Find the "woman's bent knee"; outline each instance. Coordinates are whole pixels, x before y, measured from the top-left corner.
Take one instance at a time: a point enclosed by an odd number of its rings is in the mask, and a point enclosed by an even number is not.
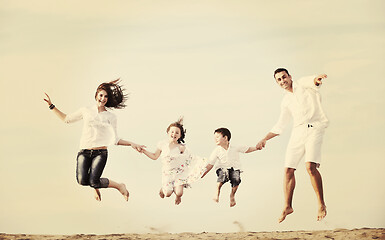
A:
[[[91,178],[90,183],[89,185],[94,188],[107,188],[109,184],[109,180],[106,178],[102,178],[98,179],[92,179]]]
[[[78,176],[77,179],[78,184],[84,186],[89,186],[90,184],[88,179]]]

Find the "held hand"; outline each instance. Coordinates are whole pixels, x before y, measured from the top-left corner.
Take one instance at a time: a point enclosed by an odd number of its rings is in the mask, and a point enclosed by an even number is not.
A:
[[[51,103],[52,104],[51,100],[47,93],[45,93],[45,94],[47,98],[44,98],[44,101],[46,101],[50,107]]]
[[[317,76],[314,80],[314,82],[316,86],[320,86],[322,84],[322,80],[328,77],[327,76],[326,74],[321,74]]]
[[[263,139],[259,142],[258,143],[256,146],[257,151],[258,150],[262,150],[265,146],[266,145],[266,141],[267,140]]]
[[[134,144],[132,144],[131,147],[140,153],[143,153],[144,149],[146,146],[142,145]]]
[[[212,164],[208,164],[206,167],[205,171],[201,177],[202,179],[206,174],[207,176],[207,174],[213,167],[213,165]]]
[[[147,150],[146,149],[145,150],[146,146],[142,145],[138,148],[138,152],[143,153]]]

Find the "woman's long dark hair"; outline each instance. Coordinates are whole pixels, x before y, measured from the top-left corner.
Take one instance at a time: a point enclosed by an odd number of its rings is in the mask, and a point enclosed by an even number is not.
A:
[[[108,97],[107,102],[105,105],[105,107],[118,109],[122,109],[126,107],[125,102],[128,99],[128,95],[124,93],[124,91],[119,84],[120,83],[120,79],[118,79],[113,81],[105,83],[100,84],[97,89],[95,94],[95,98],[96,98],[99,91],[103,90],[107,92]]]

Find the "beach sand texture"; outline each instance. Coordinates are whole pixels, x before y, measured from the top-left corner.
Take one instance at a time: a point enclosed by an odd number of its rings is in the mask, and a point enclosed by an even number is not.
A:
[[[341,229],[318,231],[296,231],[274,232],[248,232],[226,233],[210,233],[206,232],[198,233],[180,233],[176,234],[166,233],[128,234],[120,234],[98,235],[87,234],[67,235],[39,235],[17,234],[8,234],[0,233],[0,240],[54,240],[58,239],[75,240],[85,239],[90,240],[180,240],[193,240],[197,239],[204,240],[212,240],[216,239],[231,240],[250,240],[254,239],[269,240],[278,240],[322,239],[332,239],[336,240],[355,239],[378,239],[385,240],[385,228],[380,228],[376,229],[372,228],[363,228],[359,229],[350,230],[346,229]]]

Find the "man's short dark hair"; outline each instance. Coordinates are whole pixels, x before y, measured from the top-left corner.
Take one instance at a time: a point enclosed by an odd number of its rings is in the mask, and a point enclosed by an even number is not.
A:
[[[231,137],[231,132],[226,128],[219,128],[215,130],[214,133],[218,133],[222,134],[223,137],[227,136],[227,140],[230,141]]]
[[[275,79],[275,75],[278,73],[282,72],[286,72],[288,76],[289,75],[290,77],[290,75],[287,69],[283,68],[279,68],[275,70],[274,73],[274,77]]]

